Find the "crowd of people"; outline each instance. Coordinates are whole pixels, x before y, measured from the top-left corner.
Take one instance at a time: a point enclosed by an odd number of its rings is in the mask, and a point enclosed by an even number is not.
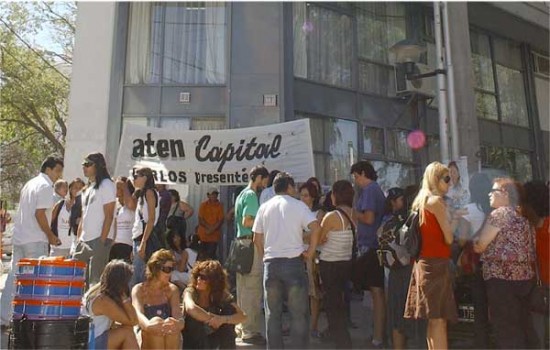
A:
[[[474,173],[464,185],[457,163],[427,165],[420,186],[396,187],[384,191],[378,183],[378,175],[370,161],[359,161],[350,167],[350,180],[337,180],[326,194],[315,176],[300,184],[284,169],[268,171],[263,165],[254,166],[249,172],[249,183],[239,192],[229,215],[224,210],[217,187],[208,188],[207,199],[199,205],[197,226],[191,235],[188,220],[196,211],[182,199],[177,191],[156,183],[153,171],[145,166],[136,170],[131,178],[110,176],[102,153],[90,153],[81,162],[85,179],[62,180],[63,159],[49,156],[41,166],[40,173],[23,187],[14,224],[12,265],[1,300],[1,322],[4,327],[10,321],[15,266],[20,259],[51,255],[68,257],[87,262],[86,281],[88,288],[83,301],[83,312],[93,318],[94,330],[92,348],[107,349],[235,348],[236,340],[273,349],[309,347],[310,338],[318,338],[336,348],[347,349],[365,344],[351,344],[350,327],[366,327],[351,323],[351,294],[368,292],[372,298],[372,334],[367,348],[411,348],[413,339],[424,338],[427,349],[448,349],[448,324],[457,322],[457,285],[465,286],[474,306],[474,348],[542,348],[548,345],[548,313],[532,310],[530,302],[535,285],[540,284],[549,290],[549,185],[535,180],[524,184],[506,177],[492,179],[484,173]],[[253,253],[236,257],[245,267],[227,271],[219,260],[222,226],[229,216],[235,223],[234,240]],[[417,215],[421,246],[417,256],[410,255],[400,242],[410,215]],[[329,327],[320,330],[319,318],[324,310]],[[230,286],[228,273],[235,273],[235,286]],[[290,322],[282,316],[287,309]]]

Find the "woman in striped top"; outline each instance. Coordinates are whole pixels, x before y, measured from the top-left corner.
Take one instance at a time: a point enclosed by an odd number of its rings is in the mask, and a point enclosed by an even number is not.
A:
[[[344,302],[344,291],[346,283],[350,278],[353,243],[353,236],[352,207],[354,191],[350,181],[341,180],[334,183],[331,194],[336,210],[329,212],[323,219],[321,225],[321,240],[324,244],[321,249],[320,260],[320,271],[325,293],[325,304],[329,328],[329,339],[334,343],[335,347],[347,349],[351,348],[351,338],[347,328],[346,309]]]

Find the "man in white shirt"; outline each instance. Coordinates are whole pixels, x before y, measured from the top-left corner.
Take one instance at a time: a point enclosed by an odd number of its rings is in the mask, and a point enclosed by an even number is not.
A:
[[[88,265],[87,281],[89,285],[99,282],[101,274],[104,268],[108,262],[109,254],[114,236],[114,229],[113,220],[115,215],[116,205],[116,188],[107,170],[105,160],[102,154],[98,152],[89,154],[82,163],[84,175],[90,180],[82,195],[82,218],[78,227],[77,242],[74,258],[87,263]]]
[[[19,206],[14,222],[12,266],[7,278],[1,298],[0,323],[3,327],[8,325],[12,316],[12,304],[14,289],[14,277],[17,267],[17,263],[24,258],[35,258],[48,255],[48,244],[57,245],[61,244],[59,238],[55,236],[50,227],[51,213],[54,204],[53,199],[53,183],[62,176],[64,164],[61,158],[50,156],[43,161],[40,174],[27,182],[20,193]]]
[[[306,276],[304,259],[312,259],[319,240],[320,227],[313,212],[302,202],[292,197],[296,192],[294,180],[287,172],[277,174],[273,183],[276,195],[260,207],[253,225],[254,241],[258,252],[263,255],[264,269],[264,285],[265,317],[268,349],[284,349],[282,333],[282,309],[285,293],[288,299],[288,308],[291,315],[291,334],[292,348],[307,348],[309,341],[309,335],[308,282]],[[303,243],[302,236],[305,229],[311,230],[311,239],[308,251],[303,252]]]

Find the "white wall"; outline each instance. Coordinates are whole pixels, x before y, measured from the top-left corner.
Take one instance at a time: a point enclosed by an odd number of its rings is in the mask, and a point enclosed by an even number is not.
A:
[[[91,152],[98,151],[104,153],[108,164],[113,164],[116,159],[116,154],[106,154],[109,98],[115,22],[116,6],[115,2],[78,2],[77,25],[69,101],[69,114],[66,144],[64,178],[70,181],[76,177],[83,177],[81,163],[84,156]]]

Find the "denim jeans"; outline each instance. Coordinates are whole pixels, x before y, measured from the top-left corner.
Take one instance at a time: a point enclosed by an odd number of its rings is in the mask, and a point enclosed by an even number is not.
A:
[[[307,348],[309,341],[308,329],[309,325],[308,292],[308,285],[304,262],[300,256],[295,258],[275,258],[264,261],[265,320],[266,324],[267,344],[267,349],[284,349],[282,333],[282,317],[283,301],[286,294],[288,301],[288,308],[291,318],[291,336],[292,348],[302,349]]]
[[[145,279],[145,272],[146,264],[144,260],[139,256],[138,251],[141,241],[133,241],[133,258],[132,263],[134,271],[130,284],[130,289],[137,284],[142,283]]]
[[[17,263],[24,258],[37,258],[48,255],[48,243],[44,242],[37,242],[20,245],[13,245],[13,252],[10,271],[8,274],[4,289],[1,296],[1,324],[6,326],[10,322],[13,312],[12,302],[13,300],[15,289],[15,273],[17,269]]]

